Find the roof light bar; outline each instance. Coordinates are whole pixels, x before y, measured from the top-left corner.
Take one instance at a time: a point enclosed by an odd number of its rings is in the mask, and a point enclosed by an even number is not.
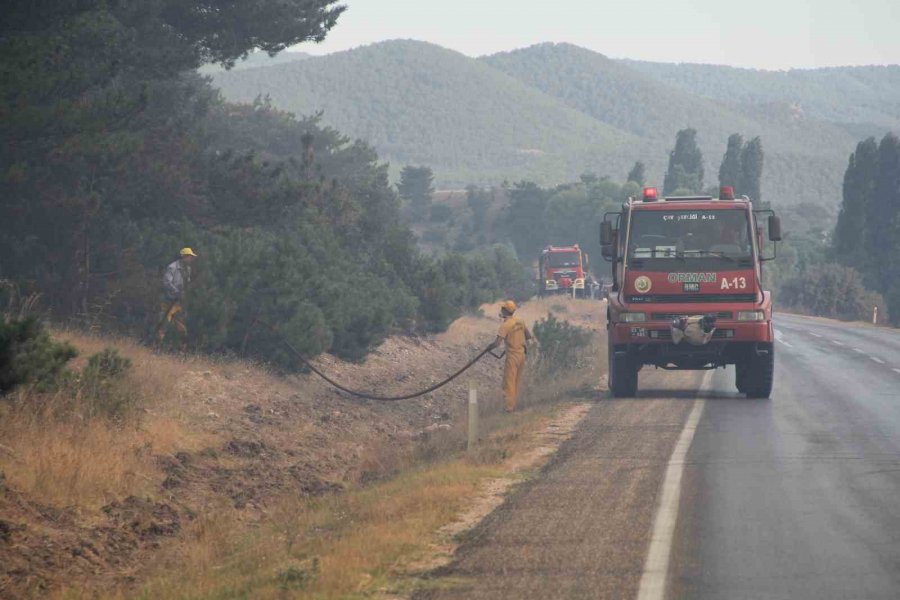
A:
[[[643,190],[643,201],[658,201],[658,193],[657,188],[653,187],[645,187]]]
[[[719,199],[724,200],[734,200],[735,196],[734,187],[732,186],[723,186],[720,188]]]

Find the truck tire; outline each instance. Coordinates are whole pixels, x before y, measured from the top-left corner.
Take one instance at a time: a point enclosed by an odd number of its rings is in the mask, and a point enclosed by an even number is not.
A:
[[[764,349],[768,351],[762,354],[753,354],[745,367],[745,373],[742,379],[742,391],[749,398],[769,398],[772,391],[774,379],[774,345],[766,344]]]
[[[630,359],[626,357],[615,357],[614,347],[609,347],[608,365],[609,388],[613,397],[635,397],[638,385],[638,366]]]
[[[746,379],[747,367],[745,363],[737,363],[735,366],[735,384],[737,389],[739,393],[745,393],[745,383]]]

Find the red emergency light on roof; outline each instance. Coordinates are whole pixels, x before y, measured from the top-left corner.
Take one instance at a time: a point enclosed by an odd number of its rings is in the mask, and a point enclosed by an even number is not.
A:
[[[658,200],[658,195],[657,188],[653,187],[645,187],[643,190],[643,201],[654,201]]]
[[[735,200],[735,194],[733,186],[722,186],[720,189],[719,198],[723,200]]]

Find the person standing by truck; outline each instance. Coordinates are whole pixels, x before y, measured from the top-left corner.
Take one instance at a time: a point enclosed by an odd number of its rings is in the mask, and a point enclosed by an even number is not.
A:
[[[505,403],[505,411],[509,413],[513,412],[517,406],[527,353],[527,344],[533,340],[537,344],[536,340],[521,318],[514,315],[517,309],[516,303],[510,299],[501,304],[500,318],[504,320],[492,345],[492,349],[498,347],[501,343],[505,343],[505,360],[502,386]]]
[[[185,293],[191,277],[191,264],[197,256],[190,247],[185,247],[180,252],[179,258],[168,265],[165,270],[162,278],[163,298],[161,305],[161,316],[157,330],[158,342],[160,346],[164,340],[170,323],[174,326],[180,335],[183,348],[187,342],[187,328],[185,320],[186,316],[184,304]]]

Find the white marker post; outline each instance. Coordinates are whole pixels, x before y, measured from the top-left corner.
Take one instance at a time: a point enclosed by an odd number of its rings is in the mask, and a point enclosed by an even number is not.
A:
[[[473,382],[470,381],[468,395],[468,435],[467,450],[470,452],[474,451],[477,445],[478,441],[479,413],[477,395],[477,391]]]
[[[878,307],[874,306],[873,310],[873,314],[872,321],[873,325],[877,325]]]

